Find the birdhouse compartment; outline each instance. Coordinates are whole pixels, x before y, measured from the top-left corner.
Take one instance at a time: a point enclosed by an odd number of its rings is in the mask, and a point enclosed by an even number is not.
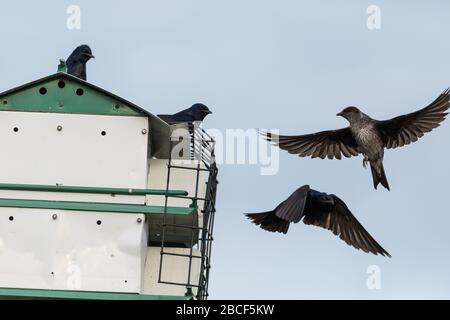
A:
[[[213,162],[198,158],[180,160],[172,159],[171,126],[149,112],[109,92],[63,72],[52,75],[0,94],[0,147],[3,152],[0,168],[0,297],[127,299],[186,298],[186,292],[200,299],[207,297],[207,286],[210,264],[209,257],[211,248],[217,169]],[[201,146],[209,145],[202,141]]]

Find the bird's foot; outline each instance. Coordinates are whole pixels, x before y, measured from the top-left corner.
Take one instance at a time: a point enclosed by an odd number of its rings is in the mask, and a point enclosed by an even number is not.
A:
[[[363,167],[366,168],[367,166],[367,164],[369,161],[368,157],[364,157],[363,162]]]

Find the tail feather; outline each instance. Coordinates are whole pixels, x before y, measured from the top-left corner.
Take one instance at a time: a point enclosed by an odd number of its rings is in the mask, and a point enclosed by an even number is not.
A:
[[[374,164],[370,163],[373,180],[374,188],[377,189],[378,184],[381,183],[386,189],[390,191],[389,182],[388,184],[387,178],[385,173],[383,164],[381,162],[379,165],[380,170],[378,172]]]
[[[275,215],[275,211],[267,211],[269,212],[255,213],[250,213],[244,214],[250,219],[251,219],[254,224],[259,225],[263,229],[272,232],[280,232],[286,234],[288,230],[289,226],[289,222],[280,218]]]

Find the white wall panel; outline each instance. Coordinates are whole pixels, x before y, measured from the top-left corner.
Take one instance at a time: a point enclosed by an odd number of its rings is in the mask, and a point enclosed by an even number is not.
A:
[[[145,257],[142,253],[146,248],[146,227],[144,221],[144,215],[136,214],[104,213],[36,209],[0,208],[0,287],[66,290],[105,291],[118,292],[141,292],[143,265]],[[53,214],[57,215],[56,221],[52,218]],[[136,220],[142,218],[141,224]],[[11,222],[9,216],[14,218]],[[96,221],[101,221],[100,226]]]
[[[38,184],[85,186],[139,188],[146,188],[147,165],[148,118],[144,117],[108,116],[47,113],[19,112],[2,112],[0,119],[0,149],[2,153],[0,160],[0,183],[9,183]],[[58,132],[58,126],[63,128]],[[143,128],[147,133],[142,134]]]

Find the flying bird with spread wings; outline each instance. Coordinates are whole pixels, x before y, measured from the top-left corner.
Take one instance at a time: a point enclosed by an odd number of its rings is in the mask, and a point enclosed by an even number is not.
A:
[[[297,223],[302,220],[304,224],[317,226],[331,231],[334,235],[338,236],[349,245],[368,253],[390,257],[390,254],[380,246],[377,242],[365,229],[361,224],[353,215],[345,203],[335,195],[324,193],[311,189],[308,185],[304,185],[296,190],[273,210],[259,213],[246,213],[245,215],[254,223],[263,229],[272,232],[287,233],[290,223]]]
[[[67,72],[72,75],[86,81],[87,79],[86,64],[91,58],[95,58],[89,46],[87,45],[81,45],[76,48],[68,58],[66,62],[67,68]]]
[[[323,131],[311,134],[290,136],[261,132],[267,140],[271,141],[280,148],[292,154],[296,154],[302,157],[337,159],[341,159],[342,155],[346,157],[357,156],[361,153],[364,157],[363,164],[364,168],[369,161],[375,190],[380,182],[386,189],[390,189],[383,166],[384,148],[390,149],[404,146],[416,141],[426,133],[439,126],[447,114],[450,104],[450,88],[441,93],[438,98],[423,109],[387,120],[381,121],[373,119],[354,106],[347,107],[336,115],[345,118],[349,123],[348,127],[336,130]]]

